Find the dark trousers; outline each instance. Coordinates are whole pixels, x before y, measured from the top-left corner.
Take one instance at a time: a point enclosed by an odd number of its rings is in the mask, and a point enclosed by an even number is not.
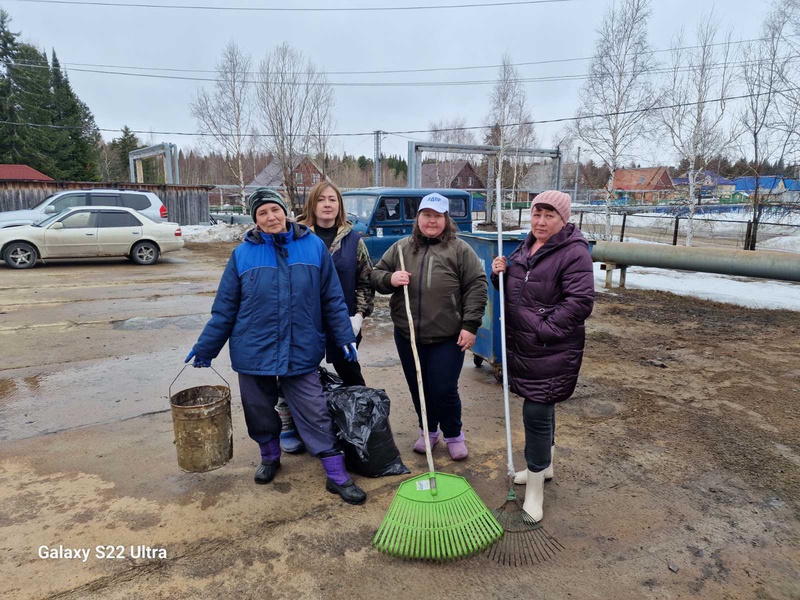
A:
[[[433,344],[417,344],[421,367],[423,387],[426,402],[428,427],[431,433],[436,432],[439,425],[445,437],[456,437],[460,435],[462,426],[461,417],[462,408],[458,388],[458,382],[463,365],[464,355],[457,343],[458,336]],[[410,340],[395,330],[394,336],[398,353],[417,414],[422,429],[422,422],[416,371]]]
[[[523,406],[523,421],[525,429],[525,457],[528,469],[533,472],[541,472],[551,464],[551,448],[554,444],[555,426],[555,404],[545,404],[525,399]]]
[[[342,380],[344,386],[365,386],[366,384],[362,374],[359,362],[351,362],[344,360],[340,360],[331,362],[337,374]],[[360,331],[356,340],[356,348],[360,347],[360,343],[362,339]]]
[[[261,445],[279,438],[281,431],[281,419],[275,409],[278,399],[278,381],[292,414],[297,430],[312,456],[316,456],[336,450],[337,444],[333,429],[333,422],[328,410],[317,370],[306,374],[290,377],[258,376],[238,374],[245,419],[249,436]]]
[[[362,374],[359,362],[335,361],[332,364],[336,372],[342,380],[344,386],[365,386],[366,384]]]

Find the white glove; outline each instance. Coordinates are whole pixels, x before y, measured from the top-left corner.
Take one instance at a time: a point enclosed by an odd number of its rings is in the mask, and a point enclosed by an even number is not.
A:
[[[355,315],[350,317],[351,325],[355,336],[358,336],[362,326],[364,319],[360,312]]]

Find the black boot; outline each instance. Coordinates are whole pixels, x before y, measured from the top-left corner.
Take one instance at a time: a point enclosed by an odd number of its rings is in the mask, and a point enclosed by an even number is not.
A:
[[[269,461],[264,459],[256,472],[254,480],[256,484],[267,484],[273,480],[280,466],[280,460]]]
[[[338,494],[347,504],[359,505],[365,503],[367,497],[365,492],[350,479],[342,485],[337,484],[330,479],[326,479],[326,490],[331,493]]]
[[[344,457],[342,453],[336,453],[331,456],[320,456],[327,477],[326,484],[326,490],[332,493],[337,494],[347,503],[356,505],[363,504],[366,500],[366,493],[353,482],[346,470],[344,464]],[[336,483],[334,479],[341,481],[346,477],[347,479],[341,484]]]

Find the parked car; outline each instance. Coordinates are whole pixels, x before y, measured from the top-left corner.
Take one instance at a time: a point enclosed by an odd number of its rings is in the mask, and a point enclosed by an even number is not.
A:
[[[344,192],[342,196],[348,217],[354,228],[363,238],[373,262],[377,262],[394,242],[411,234],[420,200],[425,195],[436,192],[450,199],[450,216],[462,232],[472,232],[472,222],[471,193],[457,189],[391,188],[365,188]]]
[[[8,267],[19,269],[32,268],[38,260],[115,256],[125,256],[137,264],[144,265],[156,264],[161,253],[179,250],[184,245],[181,228],[177,223],[155,223],[134,209],[119,207],[74,207],[51,216],[38,224],[0,229],[0,255]]]
[[[36,224],[54,214],[58,214],[71,207],[84,206],[104,206],[132,208],[140,212],[155,222],[166,222],[168,217],[168,211],[157,195],[151,192],[107,189],[92,189],[88,190],[69,190],[55,193],[30,209],[0,212],[0,229],[15,226]]]

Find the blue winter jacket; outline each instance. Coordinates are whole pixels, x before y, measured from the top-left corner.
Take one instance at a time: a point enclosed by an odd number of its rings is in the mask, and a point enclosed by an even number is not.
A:
[[[266,234],[255,228],[247,232],[244,242],[234,250],[223,274],[211,311],[212,315],[193,349],[197,355],[211,359],[216,358],[228,339],[233,370],[243,374],[273,376],[295,376],[316,370],[325,353],[327,331],[339,347],[355,342],[347,308],[333,262],[324,242],[303,225],[290,223],[289,231],[279,234]]]

